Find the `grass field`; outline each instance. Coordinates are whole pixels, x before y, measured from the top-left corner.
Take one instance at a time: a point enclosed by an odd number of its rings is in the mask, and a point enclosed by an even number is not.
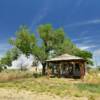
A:
[[[16,80],[11,80],[13,79],[9,80],[9,79],[4,81],[0,80],[1,81],[0,84],[0,89],[1,89],[0,91],[2,91],[2,89],[9,90],[13,89],[12,90],[12,96],[13,94],[13,90],[16,91],[25,91],[33,93],[33,95],[31,94],[30,98],[32,96],[38,96],[36,97],[42,96],[40,97],[44,96],[45,98],[45,96],[52,99],[49,100],[53,100],[57,100],[56,98],[54,99],[53,98],[54,97],[52,96],[57,96],[57,98],[59,97],[59,100],[64,100],[62,99],[61,98],[69,98],[67,97],[71,98],[67,100],[81,100],[81,98],[83,98],[82,100],[100,100],[100,76],[97,75],[97,73],[88,74],[85,78],[84,81],[82,80],[67,79],[63,78],[49,78],[49,79],[46,77],[38,77],[40,78],[31,77],[31,75],[28,76],[28,78],[25,78],[25,72],[24,74],[24,78],[16,78]],[[10,98],[11,99],[1,99],[4,100],[14,100]],[[46,99],[36,99],[39,100],[48,100]],[[33,99],[28,99],[31,100],[35,100]],[[17,77],[16,74],[15,76]],[[23,76],[22,74],[21,77]],[[15,99],[18,100],[20,99]],[[1,80],[1,76],[0,78]],[[22,100],[21,98],[20,100]],[[63,99],[65,100],[67,99]]]

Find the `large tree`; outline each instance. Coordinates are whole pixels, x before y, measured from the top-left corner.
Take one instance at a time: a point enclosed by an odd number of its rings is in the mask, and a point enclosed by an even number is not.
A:
[[[54,29],[53,29],[52,25],[48,24],[44,24],[46,25],[40,25],[38,28],[38,32],[40,36],[40,37],[42,40],[43,41],[42,44],[43,45],[45,49],[45,52],[47,55],[48,58],[51,50],[52,51],[56,54],[54,55],[59,55],[63,53],[70,52],[68,53],[72,53],[73,46],[74,48],[75,46],[68,37],[65,37],[65,33],[63,29],[62,28]],[[72,49],[70,50],[68,52],[68,49]]]
[[[53,25],[47,24],[44,25],[40,25],[38,28],[38,32],[40,36],[40,38],[41,38],[43,42],[42,43],[43,47],[43,51],[45,52],[42,52],[46,55],[45,60],[43,58],[44,62],[47,58],[48,60],[50,56],[51,57],[59,55],[66,53],[74,55],[81,57],[82,57],[90,64],[93,62],[90,60],[92,57],[92,53],[90,52],[81,50],[78,48],[76,46],[66,35],[65,37],[65,33],[63,29],[61,28],[55,29],[51,26]],[[45,66],[43,66],[43,75],[45,71]],[[52,56],[49,55],[52,54]]]
[[[40,61],[43,65],[43,74],[45,74],[45,60],[50,58],[56,56],[66,53],[79,56],[79,57],[83,57],[85,59],[89,62],[92,57],[92,54],[89,52],[81,50],[78,48],[76,46],[66,35],[65,37],[65,33],[63,29],[62,28],[54,29],[51,24],[46,24],[44,25],[40,25],[37,30],[39,34],[40,37],[39,38],[40,40],[38,44],[34,35],[26,26],[22,26],[16,33],[16,38],[14,39],[10,39],[10,44],[14,45],[17,48],[21,51],[22,51],[22,53],[26,54],[27,57],[30,53],[31,54],[35,55],[36,59]]]

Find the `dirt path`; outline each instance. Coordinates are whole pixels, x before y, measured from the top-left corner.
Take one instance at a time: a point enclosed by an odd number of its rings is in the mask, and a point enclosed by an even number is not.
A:
[[[58,96],[46,94],[38,94],[26,91],[22,90],[24,91],[19,91],[12,89],[0,89],[0,100],[89,100],[85,97],[80,98],[72,97],[66,97],[62,98]]]

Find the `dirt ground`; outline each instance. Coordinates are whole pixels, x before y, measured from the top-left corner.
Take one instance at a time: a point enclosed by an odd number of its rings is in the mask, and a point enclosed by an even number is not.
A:
[[[79,98],[75,97],[66,97],[62,98],[58,96],[46,94],[41,94],[33,93],[26,91],[23,90],[21,91],[16,90],[12,89],[0,89],[0,100],[89,100],[85,97],[77,97]]]

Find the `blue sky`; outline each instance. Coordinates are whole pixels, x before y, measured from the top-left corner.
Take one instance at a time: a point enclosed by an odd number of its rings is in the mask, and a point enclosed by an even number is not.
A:
[[[47,23],[51,23],[55,28],[63,27],[66,33],[66,37],[68,35],[76,45],[82,49],[85,49],[90,51],[93,52],[93,53],[98,65],[100,64],[100,0],[0,0],[0,56],[4,55],[4,54],[7,50],[11,48],[11,46],[7,43],[9,38],[12,37],[16,36],[15,35],[16,30],[18,29],[20,25],[24,24],[28,25],[35,33],[35,31],[38,25]]]

